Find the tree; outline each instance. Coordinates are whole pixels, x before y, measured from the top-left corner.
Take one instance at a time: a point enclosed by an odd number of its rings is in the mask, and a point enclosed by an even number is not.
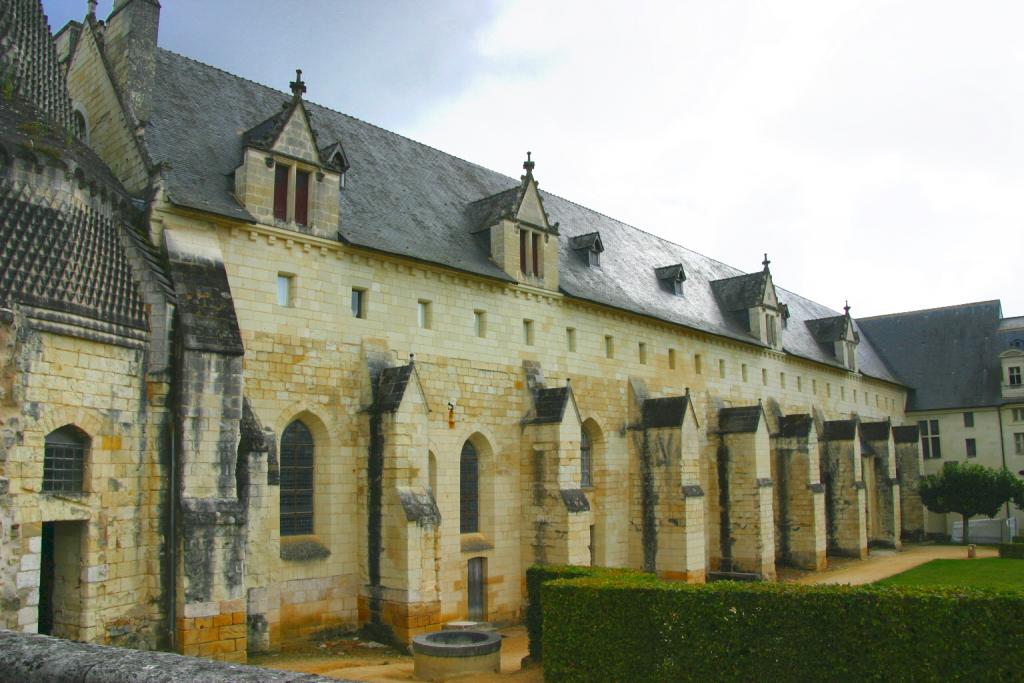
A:
[[[1021,481],[1005,469],[998,470],[980,465],[950,462],[945,464],[940,474],[924,476],[920,483],[919,492],[923,503],[930,511],[938,513],[957,513],[963,517],[963,544],[969,544],[969,518],[976,515],[983,514],[991,518],[997,514],[1001,506],[1010,500],[1024,500]]]

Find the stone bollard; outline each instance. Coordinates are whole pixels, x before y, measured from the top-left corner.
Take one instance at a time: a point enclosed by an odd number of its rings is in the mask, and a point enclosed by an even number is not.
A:
[[[970,560],[976,558],[976,544],[969,544],[967,551],[967,556]]]

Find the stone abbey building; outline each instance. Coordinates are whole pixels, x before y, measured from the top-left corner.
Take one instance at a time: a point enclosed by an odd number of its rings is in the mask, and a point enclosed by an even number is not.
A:
[[[7,0],[0,17],[0,599],[0,626],[104,643],[157,647],[236,661],[328,628],[361,626],[401,641],[459,618],[511,623],[524,615],[524,569],[537,562],[633,567],[696,583],[716,572],[774,577],[780,563],[821,570],[831,554],[864,557],[872,544],[893,547],[924,532],[925,515],[915,491],[922,464],[916,420],[904,414],[909,390],[855,319],[776,286],[768,257],[740,271],[538,189],[539,170],[528,156],[518,179],[480,167],[309,101],[301,74],[282,92],[157,47],[157,0],[118,0],[106,21],[91,13],[51,37],[38,0]]]

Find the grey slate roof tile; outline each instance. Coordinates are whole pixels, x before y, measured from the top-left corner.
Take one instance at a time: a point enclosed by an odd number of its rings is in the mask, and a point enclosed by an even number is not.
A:
[[[687,396],[677,396],[644,400],[642,407],[642,427],[649,428],[678,427],[683,423],[689,400]]]
[[[70,125],[71,104],[45,15],[39,0],[4,0],[0,9],[0,83],[10,82],[13,86],[15,94],[32,103],[43,112],[63,131]]]
[[[351,164],[341,196],[340,237],[347,243],[505,281],[512,280],[489,257],[486,241],[472,235],[519,194],[520,181],[307,101],[317,138],[324,144],[341,141]],[[542,190],[542,201],[552,223],[560,223],[560,287],[566,295],[752,344],[761,345],[734,316],[721,309],[709,283],[745,274],[738,270]],[[157,52],[157,88],[145,139],[153,161],[167,163],[166,188],[173,203],[247,221],[254,219],[233,197],[232,173],[242,160],[242,134],[278,111],[291,96],[162,49]],[[835,311],[777,287],[780,299],[788,304],[793,320],[781,331],[784,351],[839,368],[837,361],[823,351],[801,321],[838,315]],[[568,246],[573,238],[598,232],[604,247],[600,268],[591,268]],[[677,296],[660,286],[654,268],[669,263],[683,264],[687,277],[685,296]],[[858,361],[863,373],[889,381],[896,381],[868,344],[860,344]],[[742,279],[756,284],[761,273]]]
[[[872,441],[888,440],[891,428],[891,423],[888,419],[883,421],[863,422],[860,425],[863,440]]]
[[[808,436],[813,425],[813,417],[809,414],[792,414],[780,417],[779,422],[780,436],[787,437],[804,437]]]
[[[566,387],[543,388],[538,391],[535,402],[535,410],[536,414],[530,423],[537,424],[559,423],[562,421],[569,398],[570,388]]]
[[[1000,382],[1001,374],[999,354],[1007,349],[1012,337],[1012,332],[1000,330],[1001,310],[999,301],[986,301],[946,307],[871,317],[860,319],[856,322],[873,348],[878,350],[900,380],[913,388],[908,398],[907,410],[929,410],[996,405],[1001,402]]]
[[[412,376],[414,366],[410,363],[403,366],[386,368],[381,373],[375,399],[374,409],[380,412],[395,412],[400,406],[409,382]]]
[[[826,421],[824,424],[821,437],[823,441],[849,441],[854,439],[856,435],[858,421],[851,419],[849,420],[842,420]]]
[[[758,404],[753,406],[722,408],[719,412],[719,432],[724,434],[731,433],[750,433],[756,431],[763,414],[762,405]]]

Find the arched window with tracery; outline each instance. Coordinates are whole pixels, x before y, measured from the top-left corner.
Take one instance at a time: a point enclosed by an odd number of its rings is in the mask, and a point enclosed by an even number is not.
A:
[[[592,473],[592,443],[585,429],[581,430],[580,452],[581,456],[581,478],[580,476],[581,487],[588,488],[593,486]]]
[[[460,533],[479,533],[479,459],[477,450],[471,442],[467,440],[462,449],[460,460]]]
[[[47,492],[78,493],[83,491],[86,458],[90,445],[89,437],[76,428],[69,425],[51,432],[45,439],[42,491]]]
[[[309,534],[313,533],[313,523],[315,446],[311,432],[303,422],[295,420],[286,427],[281,437],[280,471],[280,536]]]

